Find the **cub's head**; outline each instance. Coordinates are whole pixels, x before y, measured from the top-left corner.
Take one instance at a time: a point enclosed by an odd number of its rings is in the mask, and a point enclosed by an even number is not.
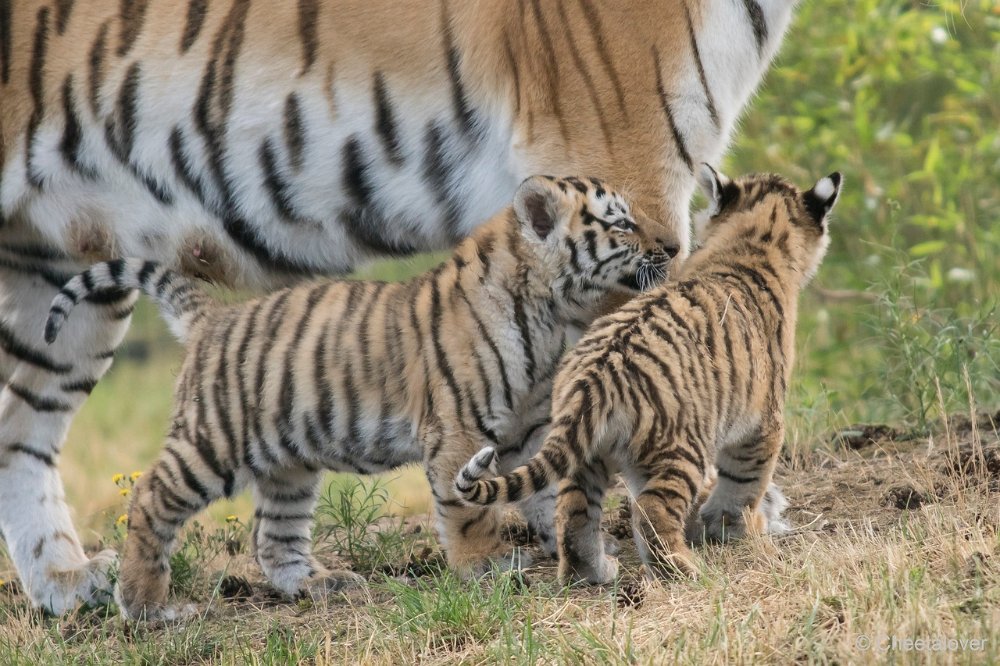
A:
[[[708,201],[708,209],[695,216],[696,241],[706,249],[714,246],[721,252],[732,251],[738,243],[756,247],[759,252],[766,252],[768,248],[775,248],[793,270],[803,275],[802,285],[814,275],[829,245],[828,215],[838,199],[842,182],[842,174],[835,172],[821,179],[809,190],[801,191],[782,177],[771,174],[751,174],[732,180],[703,163],[698,175],[698,184]]]
[[[514,197],[513,211],[525,239],[547,274],[551,275],[556,297],[586,308],[610,292],[633,294],[648,290],[665,279],[679,248],[655,237],[656,225],[629,204],[626,198],[596,178],[536,176],[524,180]]]

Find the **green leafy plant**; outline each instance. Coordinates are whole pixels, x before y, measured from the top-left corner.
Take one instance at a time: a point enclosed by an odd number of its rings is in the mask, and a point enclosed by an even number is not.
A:
[[[384,481],[377,478],[369,481],[351,476],[336,479],[329,484],[320,496],[316,510],[315,540],[320,548],[327,546],[346,559],[356,571],[368,574],[388,564],[397,564],[406,559],[411,541],[404,533],[402,521],[386,514],[391,497]]]

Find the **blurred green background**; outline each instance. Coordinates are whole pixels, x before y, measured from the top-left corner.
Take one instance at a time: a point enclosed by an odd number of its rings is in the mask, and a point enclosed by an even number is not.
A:
[[[944,412],[968,410],[971,398],[985,408],[1000,404],[1000,336],[995,334],[1000,264],[1000,4],[987,0],[931,3],[920,0],[829,0],[803,3],[776,64],[744,120],[724,169],[731,175],[749,171],[776,171],[805,186],[835,169],[846,174],[845,189],[832,225],[833,246],[815,282],[803,298],[797,369],[788,403],[789,425],[787,448],[792,453],[826,445],[830,431],[860,421],[893,421],[921,430]],[[81,525],[102,534],[125,504],[110,476],[145,468],[158,451],[167,423],[172,385],[181,352],[147,302],[142,301],[126,346],[75,422],[62,463],[69,496]],[[402,513],[426,511],[427,498],[420,471],[412,469],[392,475],[391,489]],[[369,266],[359,277],[402,278],[435,264],[437,256]],[[248,499],[213,507],[212,515],[249,515]]]

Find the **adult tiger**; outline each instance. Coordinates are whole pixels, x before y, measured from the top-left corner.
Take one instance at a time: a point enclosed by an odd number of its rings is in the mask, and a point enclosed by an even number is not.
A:
[[[93,261],[134,255],[229,284],[264,286],[305,274],[343,272],[365,257],[451,246],[510,199],[518,183],[530,173],[591,173],[627,186],[638,205],[663,224],[662,239],[683,257],[688,251],[688,202],[694,187],[693,164],[718,161],[738,116],[766,70],[789,21],[795,0],[411,0],[300,0],[296,3],[241,0],[0,0],[0,379],[0,528],[31,601],[58,614],[99,594],[112,553],[86,558],[72,525],[55,464],[72,417],[106,369],[127,328],[135,295],[94,298],[78,313],[73,333],[44,349],[36,337],[52,297],[65,280]]]

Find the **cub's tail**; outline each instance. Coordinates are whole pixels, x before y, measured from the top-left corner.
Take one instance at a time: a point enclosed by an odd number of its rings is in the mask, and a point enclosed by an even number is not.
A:
[[[513,503],[530,497],[570,474],[575,466],[560,447],[552,445],[543,445],[542,449],[525,464],[502,476],[494,476],[493,465],[496,454],[494,447],[484,447],[460,470],[455,480],[455,488],[459,496],[467,503],[478,505]],[[484,479],[487,474],[494,477]]]
[[[175,335],[184,343],[192,324],[203,316],[205,306],[212,301],[210,297],[181,275],[154,262],[131,258],[115,260],[96,264],[71,279],[53,299],[44,330],[44,339],[50,344],[55,341],[63,324],[71,311],[79,302],[95,292],[116,289],[139,289],[157,302],[164,318]]]

